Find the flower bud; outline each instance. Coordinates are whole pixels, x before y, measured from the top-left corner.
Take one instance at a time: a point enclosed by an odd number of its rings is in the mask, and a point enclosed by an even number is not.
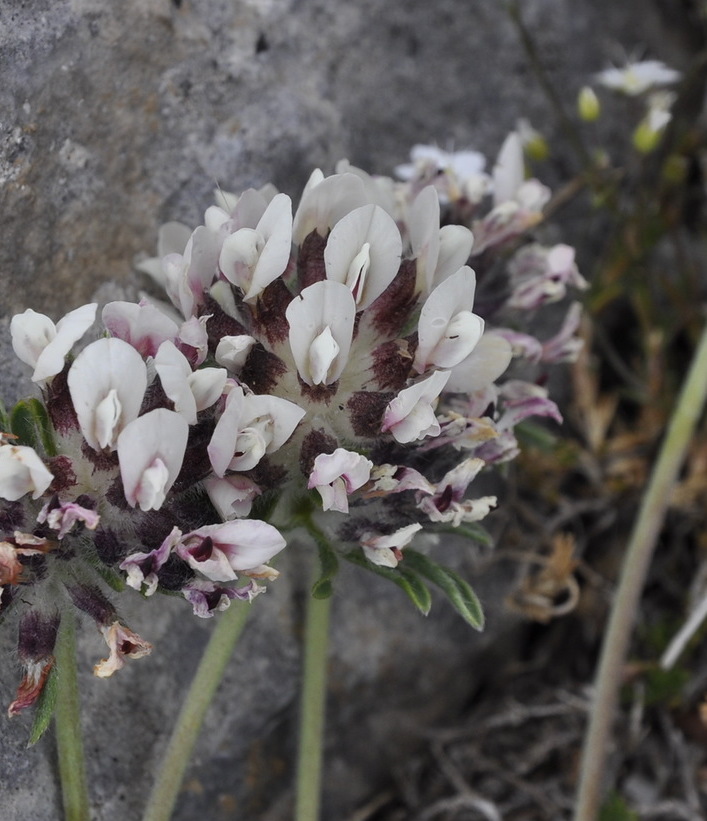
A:
[[[597,120],[601,113],[601,108],[599,100],[593,89],[589,86],[584,86],[580,91],[577,100],[577,107],[580,118],[586,122],[593,122]]]

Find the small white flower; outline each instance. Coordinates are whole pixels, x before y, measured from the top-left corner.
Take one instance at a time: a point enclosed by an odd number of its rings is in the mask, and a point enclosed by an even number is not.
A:
[[[35,369],[31,381],[38,382],[51,378],[62,371],[66,357],[75,342],[81,338],[94,322],[97,307],[97,303],[90,303],[70,312],[56,324],[47,316],[28,309],[24,313],[13,316],[11,323],[12,346],[19,359]]]
[[[371,562],[380,566],[395,568],[403,557],[402,548],[407,546],[422,528],[422,524],[416,523],[401,528],[390,534],[385,535],[368,531],[361,535],[361,545],[366,556]]]
[[[54,478],[35,451],[31,447],[6,444],[0,446],[0,498],[10,501],[15,501],[31,491],[33,500],[39,498],[47,489]]]
[[[348,513],[349,509],[347,496],[364,485],[369,479],[373,463],[362,455],[338,447],[332,454],[320,454],[315,458],[313,469],[309,477],[308,489],[316,488],[322,499],[323,510],[334,510],[344,513]]]
[[[652,88],[673,84],[681,78],[681,73],[669,67],[661,61],[655,60],[646,60],[635,62],[629,62],[622,68],[613,67],[600,72],[595,75],[596,82],[612,90],[631,96],[637,96]]]
[[[309,385],[330,384],[337,380],[346,366],[351,345],[356,308],[355,301],[350,289],[342,283],[324,280],[307,287],[287,306],[286,315],[289,326],[289,339],[293,357],[301,379]]]
[[[165,341],[161,345],[154,359],[154,364],[163,389],[168,398],[172,400],[175,410],[182,415],[189,424],[195,424],[197,420],[197,413],[214,404],[220,397],[227,379],[227,371],[223,368],[204,368],[193,371],[186,357],[169,341]]]
[[[163,408],[159,408],[149,412],[129,423],[118,437],[117,448],[125,497],[131,507],[138,505],[143,510],[160,509],[181,468],[188,438],[188,424],[180,414]]]
[[[81,431],[88,444],[97,451],[107,448],[114,450],[118,436],[125,426],[137,418],[147,385],[146,367],[140,355],[131,345],[116,338],[103,338],[89,345],[77,356],[68,373],[68,386]]]
[[[436,371],[426,378],[401,391],[387,406],[384,413],[382,432],[389,431],[398,442],[407,443],[430,436],[437,436],[441,430],[434,411],[437,399],[444,388],[450,376],[450,371]]]

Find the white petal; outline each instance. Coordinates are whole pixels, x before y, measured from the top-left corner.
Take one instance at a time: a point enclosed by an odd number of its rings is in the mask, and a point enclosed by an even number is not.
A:
[[[519,135],[515,132],[511,132],[506,138],[502,146],[493,170],[493,185],[494,207],[510,200],[514,200],[517,192],[523,182],[525,177],[523,148]]]
[[[295,403],[276,396],[250,394],[244,397],[242,417],[246,423],[250,424],[253,420],[268,416],[272,421],[272,436],[266,452],[271,453],[280,448],[290,437],[300,421],[307,412]]]
[[[256,341],[252,336],[246,335],[237,335],[233,336],[225,336],[220,339],[215,352],[215,358],[218,364],[226,368],[231,372],[237,374],[243,366],[252,348]]]
[[[427,378],[401,391],[388,405],[384,413],[382,432],[390,431],[394,438],[401,443],[406,443],[429,436],[439,435],[440,427],[435,416],[433,406],[450,377],[450,371],[436,371]]]
[[[286,317],[290,327],[289,336],[290,345],[297,369],[303,381],[310,385],[321,384],[330,384],[338,379],[347,362],[351,344],[356,308],[355,302],[350,290],[343,284],[325,279],[308,287],[287,306]],[[312,345],[327,327],[333,339],[339,347],[339,351],[332,360],[323,379],[320,373],[315,374],[320,381],[315,382],[315,376],[311,370]],[[315,364],[319,362],[319,350],[315,349]]]
[[[469,355],[480,338],[484,325],[483,320],[472,313],[475,291],[475,273],[469,267],[464,266],[434,289],[427,299],[422,308],[418,325],[418,346],[416,351],[414,367],[422,374],[430,365],[445,368],[450,368],[460,363]]]
[[[324,254],[327,278],[347,285],[353,290],[359,311],[365,309],[385,290],[395,277],[399,269],[402,251],[402,240],[396,223],[383,208],[376,205],[367,205],[355,209],[336,223],[328,239]],[[359,278],[359,271],[364,268],[364,276]]]
[[[161,408],[149,412],[134,420],[124,428],[118,439],[117,447],[125,498],[133,508],[138,503],[142,510],[159,509],[181,469],[188,437],[188,424],[180,414]]]
[[[14,315],[10,324],[13,350],[20,360],[34,368],[42,352],[56,336],[56,327],[53,321],[47,316],[28,308],[23,313]]]
[[[115,397],[120,406],[120,415],[112,432],[112,437],[107,446],[113,448],[118,434],[128,424],[137,417],[147,385],[146,367],[138,352],[131,346],[119,339],[108,339],[104,338],[90,344],[77,356],[68,373],[68,386],[81,431],[88,444],[95,450],[100,450],[104,447],[99,442],[96,413],[99,405],[115,390]],[[107,416],[104,412],[101,424],[102,429]]]
[[[313,174],[304,191],[293,222],[293,240],[296,245],[301,245],[304,240],[315,229],[321,236],[325,236],[331,228],[348,213],[366,202],[363,181],[349,172],[320,179]]]
[[[209,367],[196,370],[188,377],[188,384],[196,403],[196,410],[201,411],[211,406],[218,400],[222,393],[225,386],[228,374],[225,368],[213,368]]]
[[[230,392],[226,400],[225,408],[215,427],[207,450],[214,473],[219,477],[223,477],[234,454],[243,407],[244,396],[242,388],[236,386]]]
[[[292,243],[292,205],[290,197],[283,193],[275,195],[257,225],[257,230],[264,239],[265,244],[261,251],[253,272],[251,284],[244,296],[245,301],[252,301],[272,282],[285,272],[290,258]]]
[[[445,387],[446,392],[453,392],[472,393],[488,386],[502,375],[508,367],[513,355],[511,346],[507,340],[500,336],[490,333],[483,335],[470,355],[458,365],[452,369],[450,378]]]
[[[32,498],[37,500],[51,484],[53,477],[36,452],[28,446],[0,445],[0,498],[10,501],[16,501],[27,493],[32,492]]]
[[[418,290],[430,291],[439,256],[440,232],[440,210],[439,199],[436,189],[431,185],[424,188],[418,195],[410,208],[408,227],[413,256],[417,262]]]
[[[193,372],[186,358],[171,341],[165,341],[160,346],[154,359],[154,364],[163,389],[168,398],[174,403],[174,409],[184,417],[188,424],[195,424],[197,420],[197,409],[196,402],[188,381]]]
[[[332,335],[329,326],[326,326],[322,332],[314,339],[310,346],[308,357],[308,366],[312,381],[316,385],[326,382],[329,370],[340,351],[340,347]]]
[[[470,230],[464,226],[458,225],[446,225],[439,230],[439,253],[434,275],[434,283],[439,284],[466,264],[469,259],[473,245],[474,238]]]
[[[113,301],[104,307],[102,313],[102,322],[113,337],[117,337],[130,344],[144,356],[154,356],[161,343],[167,340],[174,340],[178,332],[178,325],[154,304],[143,300],[138,304],[122,301]]]

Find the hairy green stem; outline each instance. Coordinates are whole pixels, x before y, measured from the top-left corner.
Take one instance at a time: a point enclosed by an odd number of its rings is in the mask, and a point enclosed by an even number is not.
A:
[[[89,821],[90,817],[88,792],[80,716],[80,703],[76,659],[75,614],[70,609],[62,614],[55,649],[57,676],[57,698],[55,712],[55,730],[60,778],[65,821]]]
[[[303,680],[301,696],[300,729],[296,784],[296,821],[318,821],[319,816],[326,694],[326,681],[331,598],[316,598],[310,595],[308,600],[305,626]]]
[[[669,424],[667,433],[643,499],[627,550],[602,649],[595,687],[588,731],[584,743],[578,798],[574,817],[575,821],[593,821],[597,818],[603,794],[603,776],[607,749],[617,705],[622,671],[645,580],[656,543],[661,530],[671,493],[707,396],[707,329],[705,327],[690,369]]]
[[[204,652],[174,728],[143,817],[143,821],[168,821],[172,814],[182,783],[184,774],[207,712],[244,626],[251,607],[247,602],[233,601],[227,611],[217,617],[215,628]]]

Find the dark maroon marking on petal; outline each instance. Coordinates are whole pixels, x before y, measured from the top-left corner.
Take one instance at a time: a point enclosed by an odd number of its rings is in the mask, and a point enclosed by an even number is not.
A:
[[[346,405],[350,413],[350,419],[353,430],[357,436],[376,437],[380,435],[384,412],[387,405],[396,394],[389,392],[369,392],[361,391],[353,394]]]
[[[390,390],[398,393],[405,385],[410,374],[413,358],[408,341],[403,339],[396,339],[379,345],[373,352],[373,363],[372,368],[378,388],[382,390]]]
[[[306,397],[310,402],[321,402],[329,405],[332,399],[336,394],[338,390],[338,380],[330,384],[323,384],[311,386],[304,382],[298,374],[298,379],[300,386],[302,396]]]
[[[396,336],[400,333],[414,309],[418,298],[415,292],[416,272],[416,264],[414,260],[403,260],[395,278],[388,287],[371,305],[368,309],[372,316],[374,327],[383,335],[389,338]]]
[[[105,564],[110,566],[116,564],[121,561],[131,552],[128,547],[119,537],[117,533],[110,529],[98,528],[95,533],[94,538],[95,551],[99,559]]]
[[[448,510],[454,498],[454,493],[451,485],[447,485],[442,492],[434,501],[436,508],[442,513]]]
[[[68,362],[63,370],[54,377],[46,389],[46,406],[54,428],[60,433],[64,434],[79,428],[78,420],[71,399],[67,379],[69,367]]]
[[[277,488],[280,485],[287,479],[288,473],[286,469],[282,466],[273,464],[266,455],[251,471],[246,474],[265,491]]]
[[[16,530],[23,530],[25,526],[25,513],[24,506],[20,501],[9,502],[3,500],[0,504],[0,534],[10,534]]]
[[[293,299],[293,295],[282,280],[278,278],[268,285],[258,297],[253,313],[254,325],[258,333],[265,336],[272,345],[288,338],[289,326],[285,313],[287,307]]]
[[[105,497],[106,501],[118,509],[127,511],[131,509],[129,504],[126,499],[121,477],[117,475],[106,492]]]
[[[54,649],[60,618],[58,613],[46,614],[33,609],[23,614],[20,620],[18,632],[18,653],[21,661],[25,663],[30,662],[38,662],[51,655]]]
[[[54,477],[49,488],[53,493],[59,493],[67,490],[77,484],[77,478],[73,468],[73,462],[68,456],[62,455],[47,459],[47,466]]]
[[[208,476],[212,470],[207,450],[214,429],[213,412],[204,418],[198,421],[196,425],[190,425],[187,444],[181,468],[171,490],[172,494],[181,492],[193,486]]]
[[[301,447],[299,464],[301,472],[305,477],[309,477],[313,469],[314,461],[319,454],[330,454],[334,452],[338,446],[337,440],[333,437],[320,430],[313,430],[305,436]]]
[[[168,398],[162,387],[161,381],[159,375],[148,387],[143,398],[139,413],[140,417],[152,410],[160,408],[166,408],[170,410],[174,410],[174,402]]]
[[[212,558],[214,547],[213,539],[207,536],[201,540],[200,544],[199,544],[193,548],[189,547],[189,553],[194,560],[198,562],[204,562]]]
[[[297,263],[297,271],[300,290],[326,278],[326,271],[324,259],[324,250],[327,244],[327,240],[314,229],[304,240],[300,248]]]
[[[257,344],[250,351],[240,375],[240,380],[248,386],[255,394],[262,394],[269,393],[279,380],[282,375],[286,372],[287,368],[280,358],[265,349],[261,344]]]
[[[172,553],[159,571],[158,575],[160,588],[173,591],[180,590],[190,581],[195,577],[194,571],[181,559]]]
[[[93,585],[79,584],[65,586],[75,606],[80,610],[86,613],[100,625],[109,626],[116,618],[116,612],[114,607],[101,591]]]
[[[119,463],[117,451],[95,451],[88,443],[84,441],[81,446],[81,452],[83,457],[93,465],[94,470],[111,471],[119,467]]]
[[[209,295],[207,295],[205,304],[200,313],[203,315],[211,315],[206,324],[209,349],[213,355],[221,338],[225,336],[246,335],[250,332],[237,320],[225,313],[219,304]]]

